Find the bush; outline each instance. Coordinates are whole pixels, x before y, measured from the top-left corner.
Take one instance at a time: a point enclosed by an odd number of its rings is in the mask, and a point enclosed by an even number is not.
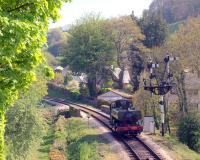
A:
[[[52,82],[58,85],[63,85],[64,83],[64,78],[62,74],[63,73],[55,73],[54,80],[53,78]]]
[[[178,130],[178,136],[180,141],[187,145],[188,145],[189,148],[194,150],[198,152],[200,152],[200,121],[198,116],[190,115],[188,116],[183,118],[180,122]]]
[[[108,92],[112,89],[110,88],[101,88],[100,93],[101,94]]]
[[[75,101],[80,99],[80,95],[78,91],[71,92],[73,91],[69,90],[65,87],[56,85],[57,84],[52,83],[48,83],[48,96],[54,98],[61,98],[69,100],[73,100]]]
[[[79,91],[82,96],[89,96],[89,92],[87,87],[84,83],[80,83],[79,86],[80,90],[79,88]]]

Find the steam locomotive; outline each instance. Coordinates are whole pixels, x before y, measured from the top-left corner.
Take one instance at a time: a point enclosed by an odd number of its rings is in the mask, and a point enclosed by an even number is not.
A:
[[[115,132],[122,134],[128,134],[135,135],[139,134],[143,131],[141,111],[135,110],[131,101],[129,100],[119,100],[112,102],[110,105],[110,122]]]

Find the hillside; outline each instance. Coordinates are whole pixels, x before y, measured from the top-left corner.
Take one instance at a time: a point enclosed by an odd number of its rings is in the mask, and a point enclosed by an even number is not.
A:
[[[153,0],[149,8],[149,13],[152,14],[156,14],[160,12],[163,16],[167,23],[173,23],[184,20],[191,16],[194,17],[198,16],[200,13],[200,1],[198,0]]]

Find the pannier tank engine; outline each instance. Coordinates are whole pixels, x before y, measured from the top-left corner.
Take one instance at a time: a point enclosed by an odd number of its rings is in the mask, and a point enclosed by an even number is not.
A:
[[[118,100],[116,101],[111,103],[110,108],[110,118],[111,124],[115,132],[122,134],[131,134],[135,135],[139,134],[143,131],[143,127],[141,121],[142,116],[141,115],[141,111],[135,110],[131,101],[127,100]]]

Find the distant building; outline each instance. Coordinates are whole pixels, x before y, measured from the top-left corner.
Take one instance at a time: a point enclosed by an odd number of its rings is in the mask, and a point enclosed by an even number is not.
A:
[[[62,66],[58,66],[54,68],[54,72],[58,73],[62,73],[64,69]]]
[[[123,70],[119,68],[115,68],[112,74],[113,81],[118,83],[119,86],[121,86],[121,88],[126,89],[130,83],[131,81],[130,75],[128,70],[127,68],[123,69]]]
[[[186,91],[188,100],[188,104],[189,102],[191,106],[197,108],[200,112],[200,74],[191,70],[185,70],[185,79]]]
[[[87,84],[87,75],[83,73],[79,76],[72,76],[73,80],[78,82],[79,83]]]
[[[190,69],[186,69],[184,70],[185,72],[185,85],[187,97],[187,101],[190,106],[193,107],[199,111],[200,111],[200,74]],[[169,103],[178,103],[178,97],[177,95],[167,94],[166,97]]]

